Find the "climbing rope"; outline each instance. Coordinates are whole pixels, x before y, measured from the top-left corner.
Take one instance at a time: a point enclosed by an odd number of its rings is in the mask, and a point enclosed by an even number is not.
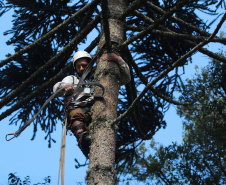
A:
[[[61,145],[60,158],[60,163],[61,179],[61,185],[64,185],[64,172],[65,156],[66,140],[67,124],[67,117],[66,115],[65,122],[64,133],[62,139]],[[59,180],[59,177],[58,178]]]
[[[63,141],[63,137],[64,129],[63,130],[64,126],[62,123],[62,129],[61,138],[61,142],[60,149],[62,150]],[[58,176],[58,181],[57,185],[59,185],[60,176],[61,168],[61,164],[59,161],[59,165]],[[61,159],[61,150],[60,152],[60,161]]]

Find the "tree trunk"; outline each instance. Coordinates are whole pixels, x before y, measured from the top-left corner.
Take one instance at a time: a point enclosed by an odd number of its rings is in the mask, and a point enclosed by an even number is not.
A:
[[[115,119],[117,116],[118,92],[120,87],[119,77],[120,73],[118,66],[114,63],[109,61],[104,61],[100,58],[97,62],[97,68],[95,72],[95,81],[101,83],[105,88],[105,93],[103,99],[94,102],[94,106],[93,121],[90,127],[90,133],[92,142],[91,144],[89,158],[89,169],[87,172],[87,184],[94,185],[94,184],[103,185],[116,184],[115,163],[115,155],[116,143],[115,139],[116,135],[116,128],[109,125],[109,121]],[[115,42],[120,43],[124,40],[124,33],[123,25],[121,21],[117,20],[117,17],[121,14],[125,7],[124,0],[108,0],[109,13],[109,17],[110,37],[113,45]],[[106,51],[106,48],[103,47],[105,42],[105,38],[106,37],[102,36],[98,47]],[[103,27],[102,30],[103,33]]]

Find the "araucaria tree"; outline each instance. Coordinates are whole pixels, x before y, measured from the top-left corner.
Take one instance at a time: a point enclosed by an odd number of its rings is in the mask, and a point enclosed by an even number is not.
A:
[[[135,151],[137,141],[149,140],[160,128],[165,127],[164,114],[171,102],[177,105],[181,103],[173,99],[173,94],[175,90],[183,85],[180,79],[180,70],[191,60],[191,56],[196,52],[200,52],[225,64],[226,58],[218,55],[203,47],[210,42],[225,44],[226,40],[215,36],[225,20],[225,15],[220,15],[217,11],[225,5],[225,0],[155,0],[151,1],[143,0],[95,0],[91,1],[85,0],[57,0],[53,1],[43,0],[20,1],[16,0],[0,1],[0,16],[10,9],[14,10],[12,29],[4,33],[13,35],[7,44],[15,46],[15,54],[6,56],[8,57],[0,62],[1,71],[0,75],[1,81],[0,88],[1,96],[0,107],[8,109],[0,114],[0,120],[13,114],[10,124],[21,122],[21,125],[37,112],[45,101],[51,94],[54,83],[61,80],[67,74],[73,74],[71,59],[73,52],[78,50],[85,45],[87,50],[96,58],[97,64],[95,74],[95,80],[103,84],[106,90],[104,99],[96,101],[93,108],[93,121],[91,125],[91,137],[90,168],[88,172],[88,184],[115,184],[115,167],[119,173],[125,168],[129,168],[135,162],[136,156]],[[63,105],[60,99],[53,99],[43,110],[34,122],[34,140],[38,124],[46,134],[50,147],[53,140],[51,133],[55,130],[57,121],[62,118]],[[114,64],[104,66],[100,56],[107,52],[114,52],[120,55],[129,65],[132,79],[129,84],[120,88],[118,80],[119,70]],[[213,20],[220,22],[213,34],[207,32],[210,27],[197,14],[199,10],[213,16]]]

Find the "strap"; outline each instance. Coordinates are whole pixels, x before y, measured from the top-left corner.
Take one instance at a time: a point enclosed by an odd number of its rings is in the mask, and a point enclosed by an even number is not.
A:
[[[86,125],[84,124],[80,124],[76,126],[71,129],[72,133],[74,133],[74,131],[77,138],[77,133],[78,135],[77,130],[82,129],[84,131],[88,130],[86,129]]]
[[[72,98],[77,92],[81,84],[83,84],[85,79],[90,72],[92,68],[94,63],[94,59],[92,59],[89,64],[85,71],[84,72],[81,78],[79,78],[79,81],[75,89],[73,94],[70,96],[69,100],[69,102]]]
[[[79,88],[79,85],[83,83],[84,83],[85,78],[86,78],[91,71],[95,61],[100,54],[101,54],[101,50],[99,50],[99,51],[94,58],[93,57],[88,66],[82,75],[82,76],[79,80],[79,82],[74,92],[71,96],[71,98],[75,95]]]
[[[5,138],[6,138],[6,141],[9,141],[16,137],[20,135],[20,133],[26,129],[36,118],[47,104],[54,98],[55,98],[57,94],[65,88],[68,87],[72,86],[70,85],[66,85],[68,86],[63,87],[58,90],[46,100],[46,101],[42,106],[40,110],[29,120],[15,132],[13,133],[7,134]],[[8,138],[11,134],[12,135],[14,136],[12,137],[8,139]]]
[[[74,80],[75,76],[73,75],[70,76],[73,78],[73,83],[72,83],[74,86]]]

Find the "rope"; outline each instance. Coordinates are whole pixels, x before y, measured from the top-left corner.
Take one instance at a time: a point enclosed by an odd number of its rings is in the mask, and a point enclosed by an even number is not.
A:
[[[53,95],[50,96],[42,106],[40,110],[29,120],[26,122],[25,123],[22,127],[19,128],[16,132],[7,134],[5,138],[6,138],[7,141],[9,141],[16,137],[18,137],[21,133],[22,132],[34,121],[46,105],[54,98],[55,98],[58,93],[67,87],[69,87],[73,85],[68,85],[66,86],[65,86],[56,91]],[[94,95],[95,99],[96,98],[102,97],[104,93],[104,89],[103,85],[100,84],[96,82],[92,82],[82,83],[81,82],[73,86],[76,86],[74,93],[70,96],[70,99],[76,94],[79,88],[83,85],[88,85],[99,86],[102,90],[102,95]],[[9,138],[7,138],[11,135],[13,137]],[[84,82],[84,79],[83,80]]]
[[[67,118],[66,116],[65,123],[64,134],[62,140],[61,155],[60,163],[61,169],[61,185],[64,185],[64,171],[65,157],[65,153],[66,141],[66,137],[67,123]]]
[[[59,161],[59,165],[58,176],[58,181],[57,185],[59,185],[60,175],[61,168],[61,164]],[[62,148],[63,138],[63,130],[64,132],[63,127],[64,127],[62,124],[62,130],[61,137],[61,141],[60,150]],[[60,153],[60,160],[61,158],[61,151]]]
[[[67,120],[67,116],[65,119],[65,124],[64,122],[65,126],[64,131],[63,130],[63,125],[62,128],[61,138],[61,142],[60,161],[59,166],[58,177],[58,182],[57,184],[59,185],[60,177],[61,175],[61,185],[64,185],[64,172],[65,156],[66,140]]]

